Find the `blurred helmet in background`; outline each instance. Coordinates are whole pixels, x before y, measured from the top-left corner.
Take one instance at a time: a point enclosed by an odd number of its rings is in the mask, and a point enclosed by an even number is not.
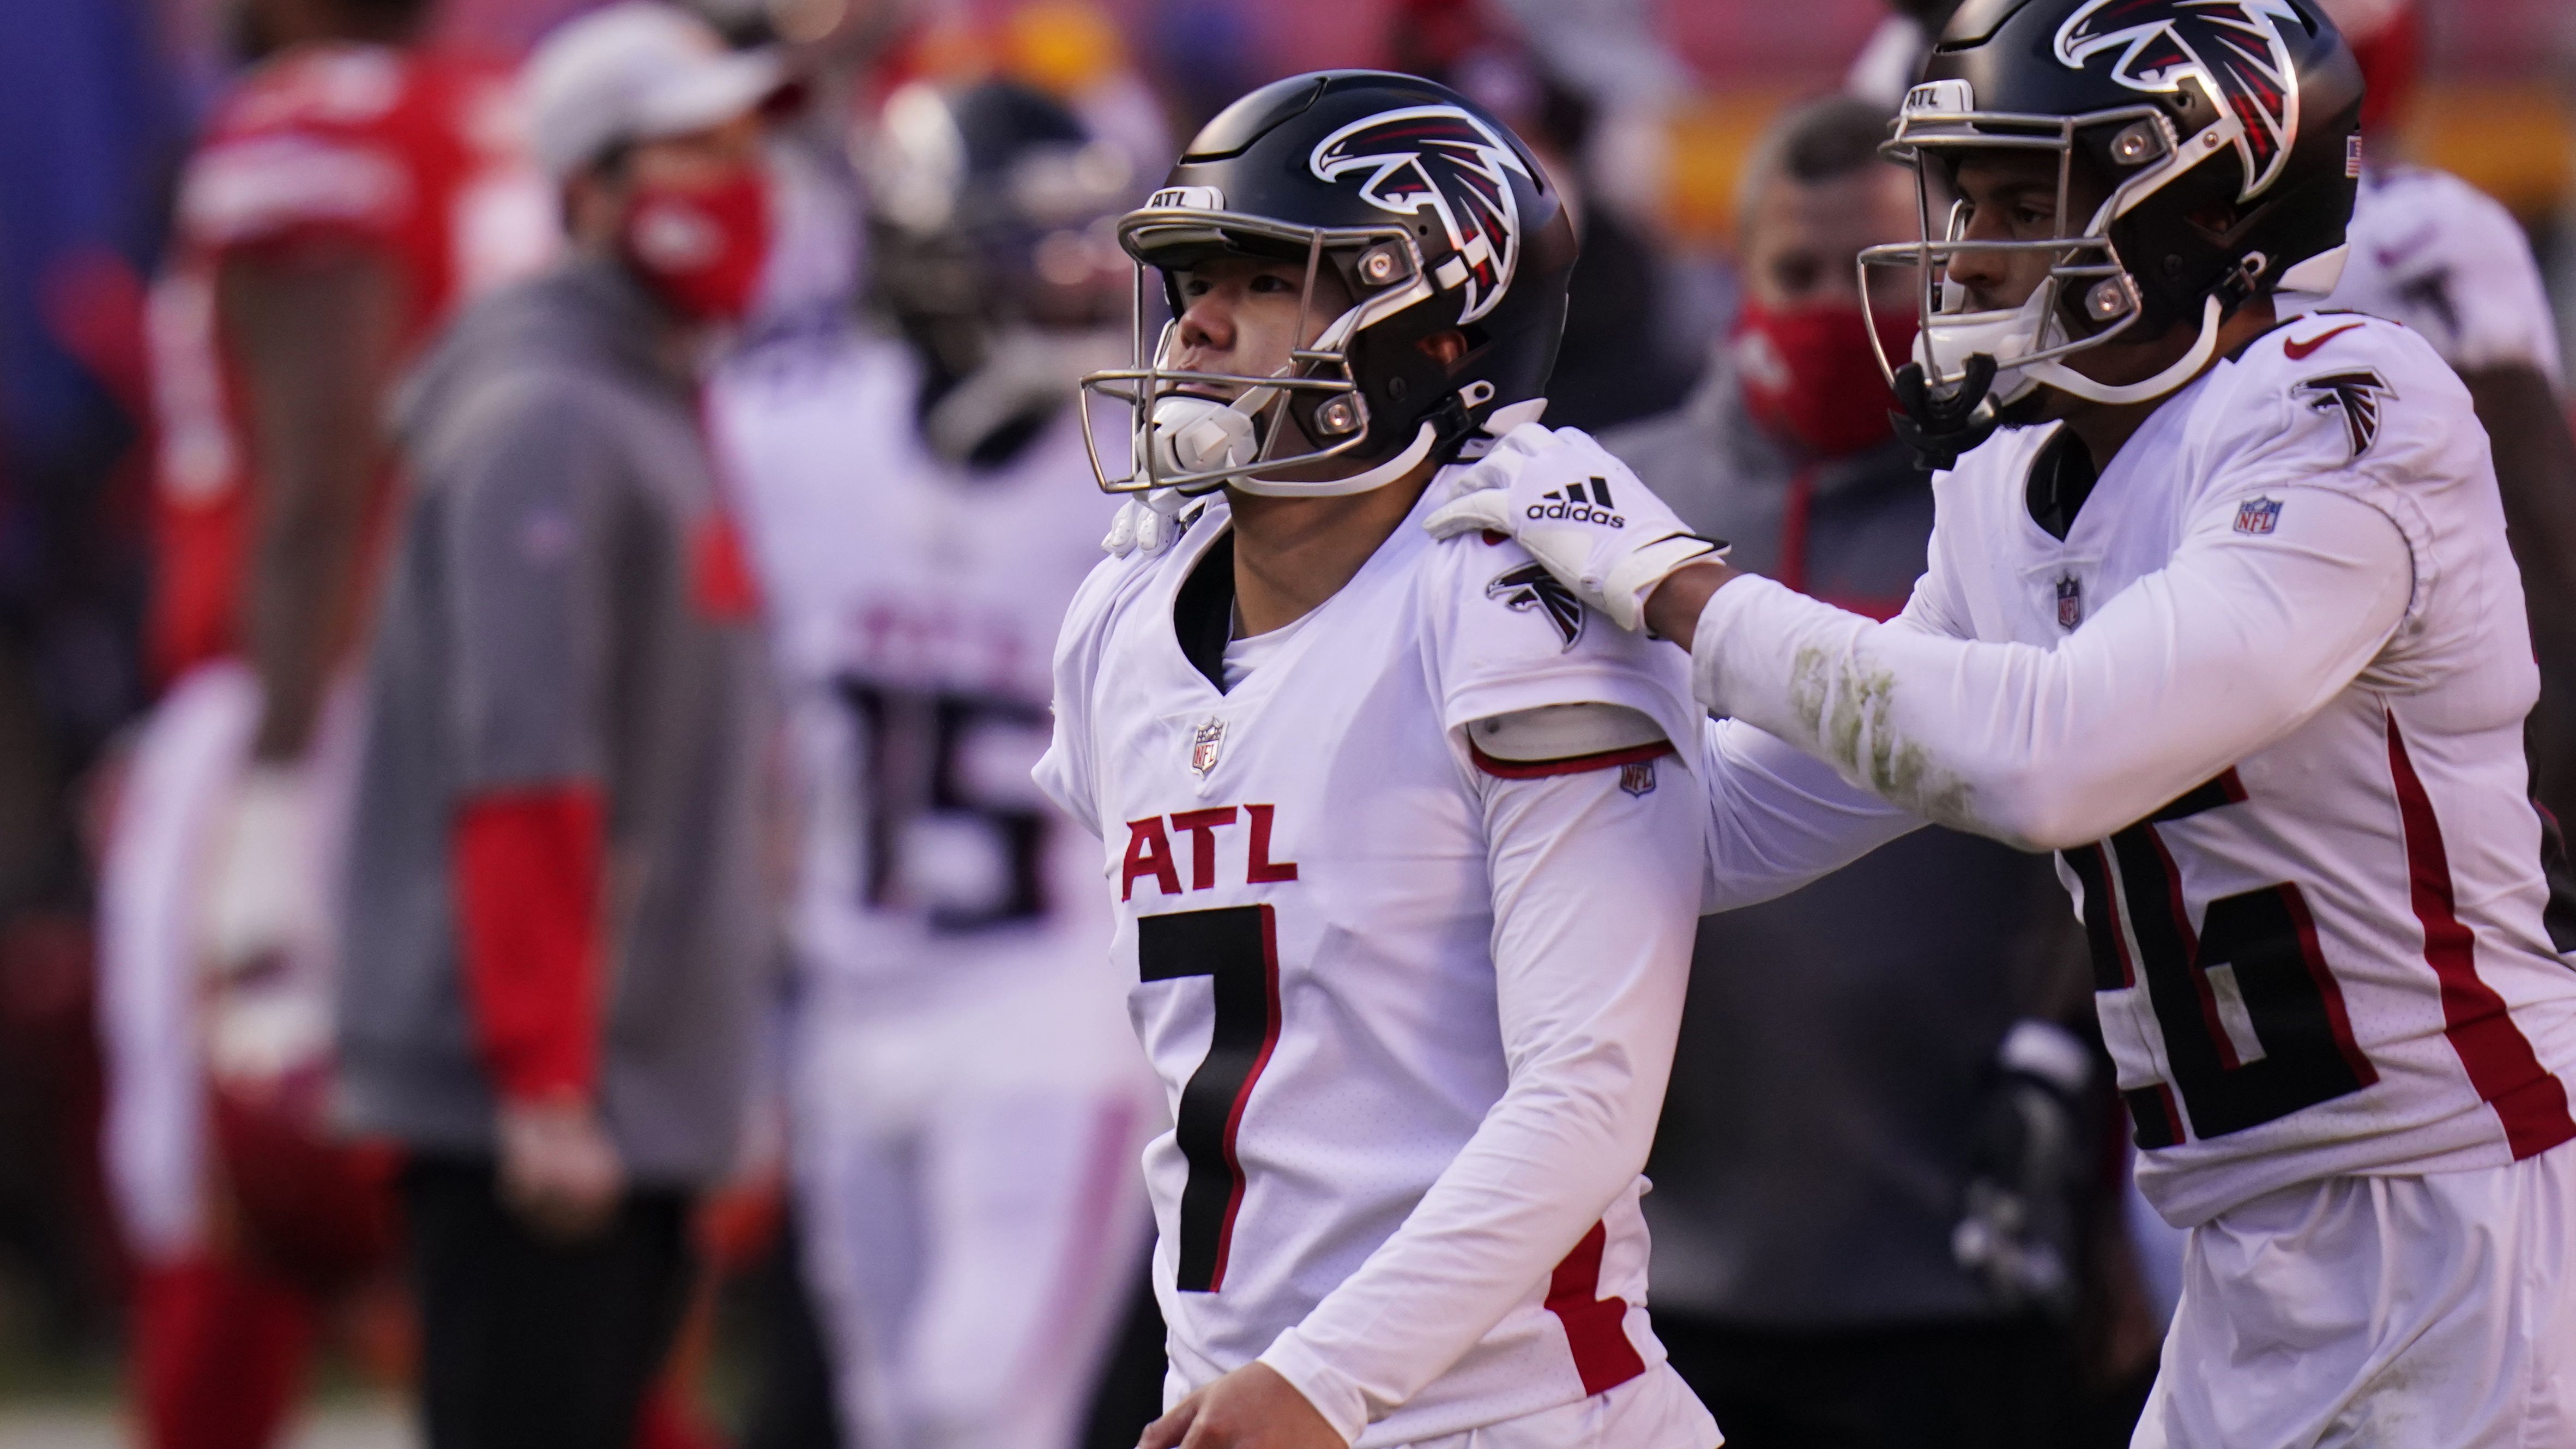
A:
[[[1072,398],[1084,373],[1118,356],[1130,280],[1113,225],[1136,191],[1133,165],[1119,148],[1094,139],[1071,113],[1041,92],[1012,82],[988,81],[954,93],[917,81],[892,94],[866,154],[873,300],[926,364],[923,435],[940,453],[963,463],[999,462]]]

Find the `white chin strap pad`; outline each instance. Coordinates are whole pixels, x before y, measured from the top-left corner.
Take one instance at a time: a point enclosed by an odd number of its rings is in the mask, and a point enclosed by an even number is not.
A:
[[[2150,378],[2127,385],[2110,385],[2092,379],[2056,360],[2027,364],[2023,370],[2037,382],[2089,401],[2111,405],[2124,405],[2154,400],[2175,390],[2195,378],[2215,354],[2223,317],[2218,297],[2206,297],[2199,335],[2191,349],[2179,360]]]
[[[1253,416],[1235,405],[1194,396],[1172,395],[1155,400],[1149,442],[1156,471],[1165,477],[1251,466],[1259,449]]]
[[[2014,360],[2053,344],[2045,308],[2046,289],[2040,289],[2010,312],[1990,312],[1973,321],[1945,321],[1937,317],[1917,331],[1912,360],[1922,366],[1928,379],[1939,385],[1955,386],[1969,358],[1981,354],[1996,360],[1998,368],[1986,394],[1998,407],[2027,394],[2035,384]]]

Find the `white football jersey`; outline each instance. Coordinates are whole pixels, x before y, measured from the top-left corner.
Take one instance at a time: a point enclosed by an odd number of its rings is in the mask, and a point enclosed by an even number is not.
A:
[[[1000,468],[970,472],[929,452],[915,423],[920,367],[903,344],[855,334],[783,343],[730,365],[710,392],[709,414],[758,577],[786,695],[804,825],[791,935],[801,961],[831,985],[898,990],[1018,965],[1047,969],[1073,955],[1095,961],[1110,924],[1098,896],[1093,844],[1063,822],[1028,776],[1047,741],[1051,648],[1066,607],[1093,565],[1114,503],[1098,490],[1071,411]]]
[[[1057,731],[1039,778],[1071,814],[1099,833],[1132,1019],[1167,1090],[1176,1127],[1149,1146],[1145,1167],[1160,1226],[1154,1276],[1170,1335],[1173,1398],[1260,1357],[1364,1447],[1415,1442],[1572,1403],[1638,1377],[1663,1358],[1643,1312],[1647,1249],[1639,1177],[1670,1058],[1699,900],[1705,809],[1692,778],[1700,723],[1681,655],[1592,618],[1515,544],[1427,537],[1417,507],[1353,578],[1222,694],[1185,652],[1175,622],[1185,580],[1232,533],[1222,499],[1164,554],[1103,563],[1068,616],[1058,656]],[[1652,744],[1540,765],[1504,765],[1469,744],[1472,724],[1521,711],[1590,701],[1628,707],[1663,732]]]
[[[1877,627],[1748,578],[1720,590],[1700,626],[1700,697],[1833,760],[1845,775],[1925,815],[2059,851],[2093,946],[2101,1023],[2144,1153],[2139,1184],[2167,1219],[2188,1226],[2273,1188],[2338,1173],[2410,1173],[2503,1164],[2576,1137],[2561,1073],[2576,1065],[2576,975],[2550,940],[2539,818],[2526,797],[2521,728],[2538,682],[2487,448],[2463,387],[2422,338],[2388,322],[2335,313],[2279,327],[2174,396],[2117,453],[2059,541],[2033,522],[2027,493],[2056,426],[2000,433],[1935,482],[1939,510],[1927,574],[1898,622]]]
[[[2363,312],[2403,323],[2424,336],[2451,367],[2464,373],[2506,365],[2530,365],[2556,384],[2562,370],[2553,310],[2526,233],[2504,206],[2454,175],[2432,169],[2398,167],[2365,171],[2348,231],[2349,251],[2341,279],[2323,307]]]

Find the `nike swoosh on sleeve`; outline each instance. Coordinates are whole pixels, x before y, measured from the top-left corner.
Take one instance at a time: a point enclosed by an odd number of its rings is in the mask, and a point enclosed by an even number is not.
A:
[[[2363,326],[2359,321],[2337,327],[2306,342],[2294,341],[2284,341],[2284,355],[2292,361],[2301,361],[2306,359],[2334,337]]]

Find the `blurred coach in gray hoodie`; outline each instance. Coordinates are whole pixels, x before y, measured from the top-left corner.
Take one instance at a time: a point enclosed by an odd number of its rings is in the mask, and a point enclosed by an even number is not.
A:
[[[2106,1104],[2089,1096],[2090,1050],[2056,1022],[2090,1019],[2080,939],[2046,858],[1932,827],[1784,898],[1703,921],[1645,1208],[1653,1234],[1656,1325],[1676,1365],[1727,1430],[1729,1449],[2069,1445],[2078,1199],[2091,1166],[2088,1137]],[[1912,178],[1876,156],[1888,117],[1870,103],[1838,97],[1804,106],[1777,121],[1748,159],[1740,222],[1741,313],[1709,376],[1682,409],[1602,438],[1699,533],[1734,541],[1733,562],[1842,607],[1884,618],[1900,610],[1924,564],[1934,505],[1928,479],[1895,436],[1854,273],[1861,246],[1914,235]],[[1884,345],[1899,359],[1913,343],[1914,307],[1900,296],[1872,298]]]
[[[666,1352],[690,1282],[690,1202],[734,1165],[753,1003],[767,953],[753,818],[767,684],[750,585],[706,461],[696,406],[695,355],[708,333],[747,305],[768,247],[758,112],[780,89],[774,59],[726,52],[703,24],[675,7],[630,2],[575,19],[546,39],[524,79],[535,149],[560,184],[572,247],[565,263],[466,314],[409,385],[398,424],[411,495],[371,653],[366,745],[353,841],[340,1045],[351,1124],[409,1147],[403,1190],[422,1325],[424,1412],[431,1446],[627,1449],[639,1402]]]

